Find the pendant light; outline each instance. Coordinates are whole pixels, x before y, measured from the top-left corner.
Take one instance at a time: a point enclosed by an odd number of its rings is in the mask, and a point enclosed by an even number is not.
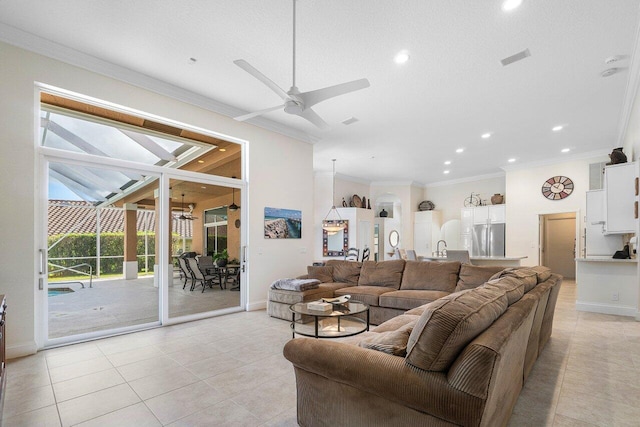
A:
[[[236,211],[240,208],[239,206],[235,204],[235,188],[232,189],[233,195],[233,199],[232,204],[228,206],[228,210],[231,211]]]
[[[341,217],[335,206],[335,165],[336,159],[332,159],[333,164],[332,187],[332,206],[327,214],[324,219],[322,225],[322,229],[326,231],[329,235],[333,235],[341,231],[346,227],[346,223]],[[338,218],[336,219],[331,219],[333,211],[336,214],[333,216]]]

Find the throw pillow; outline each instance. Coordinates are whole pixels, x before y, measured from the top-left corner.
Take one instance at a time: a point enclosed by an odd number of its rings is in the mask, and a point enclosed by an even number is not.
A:
[[[390,260],[381,262],[371,261],[366,261],[363,263],[358,282],[358,286],[378,286],[399,289],[405,265],[405,260]]]
[[[495,274],[505,269],[504,267],[498,266],[477,266],[469,264],[463,264],[461,267],[458,281],[455,290],[456,292],[468,289],[473,289],[487,282]]]
[[[383,352],[389,354],[403,357],[406,355],[407,343],[416,321],[413,321],[403,326],[396,330],[391,331],[381,332],[366,338],[359,342],[360,347],[371,349]]]
[[[429,371],[444,371],[448,369],[465,346],[490,326],[507,309],[508,303],[506,294],[496,289],[489,289],[480,287],[473,289],[452,294],[428,304],[424,312],[417,321],[408,341],[406,361],[410,364],[418,368]]]
[[[307,266],[308,276],[309,279],[316,279],[323,283],[333,282],[333,266]]]
[[[461,264],[459,261],[437,262],[407,261],[403,275],[402,282],[400,290],[431,290],[447,292],[453,292],[457,282]]]

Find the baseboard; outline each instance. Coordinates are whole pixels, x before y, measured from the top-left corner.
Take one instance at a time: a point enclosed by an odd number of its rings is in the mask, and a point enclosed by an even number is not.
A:
[[[36,353],[38,349],[37,345],[35,341],[24,343],[19,345],[7,346],[6,349],[6,356],[7,360],[31,355]]]
[[[587,303],[576,301],[576,310],[581,311],[592,312],[615,315],[633,317],[637,319],[638,311],[636,307],[601,304]]]
[[[267,300],[262,300],[264,301],[260,301],[252,303],[247,303],[246,306],[246,311],[266,310],[267,306]]]

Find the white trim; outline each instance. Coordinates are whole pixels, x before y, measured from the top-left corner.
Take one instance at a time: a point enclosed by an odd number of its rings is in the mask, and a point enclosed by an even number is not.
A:
[[[573,161],[599,157],[603,157],[608,158],[609,150],[595,150],[589,152],[571,155],[563,155],[540,161],[510,165],[500,167],[506,172],[523,169],[528,169],[545,166],[565,163]]]
[[[636,307],[630,306],[618,306],[606,304],[601,304],[587,303],[576,301],[576,310],[579,311],[593,312],[598,313],[615,315],[632,317],[636,318],[638,311]]]
[[[16,358],[30,355],[35,354],[38,350],[38,346],[34,340],[29,342],[21,343],[16,345],[8,346],[6,348],[6,359],[12,359]]]
[[[135,71],[100,59],[21,30],[0,22],[0,41],[23,49],[44,56],[142,88],[228,117],[233,117],[246,114],[245,111],[213,99],[170,84]],[[262,128],[312,144],[321,140],[319,136],[310,134],[272,121],[262,117],[256,117],[246,122]]]
[[[261,300],[263,301],[259,301],[251,303],[247,303],[246,306],[246,311],[266,310],[267,306],[267,300]]]
[[[377,181],[371,182],[370,186],[409,186],[422,187],[425,185],[423,184],[415,181],[407,180],[405,181]]]
[[[437,187],[453,185],[463,183],[469,182],[473,182],[481,180],[497,178],[502,178],[506,176],[505,172],[498,172],[496,173],[488,174],[471,177],[463,178],[452,180],[435,182],[424,185],[424,188]]]

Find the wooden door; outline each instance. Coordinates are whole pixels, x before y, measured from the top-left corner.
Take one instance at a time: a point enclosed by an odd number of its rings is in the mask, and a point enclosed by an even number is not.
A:
[[[543,215],[542,220],[543,239],[542,240],[542,265],[549,267],[555,273],[560,274],[568,279],[575,279],[575,273],[576,218],[574,213],[557,214]]]

